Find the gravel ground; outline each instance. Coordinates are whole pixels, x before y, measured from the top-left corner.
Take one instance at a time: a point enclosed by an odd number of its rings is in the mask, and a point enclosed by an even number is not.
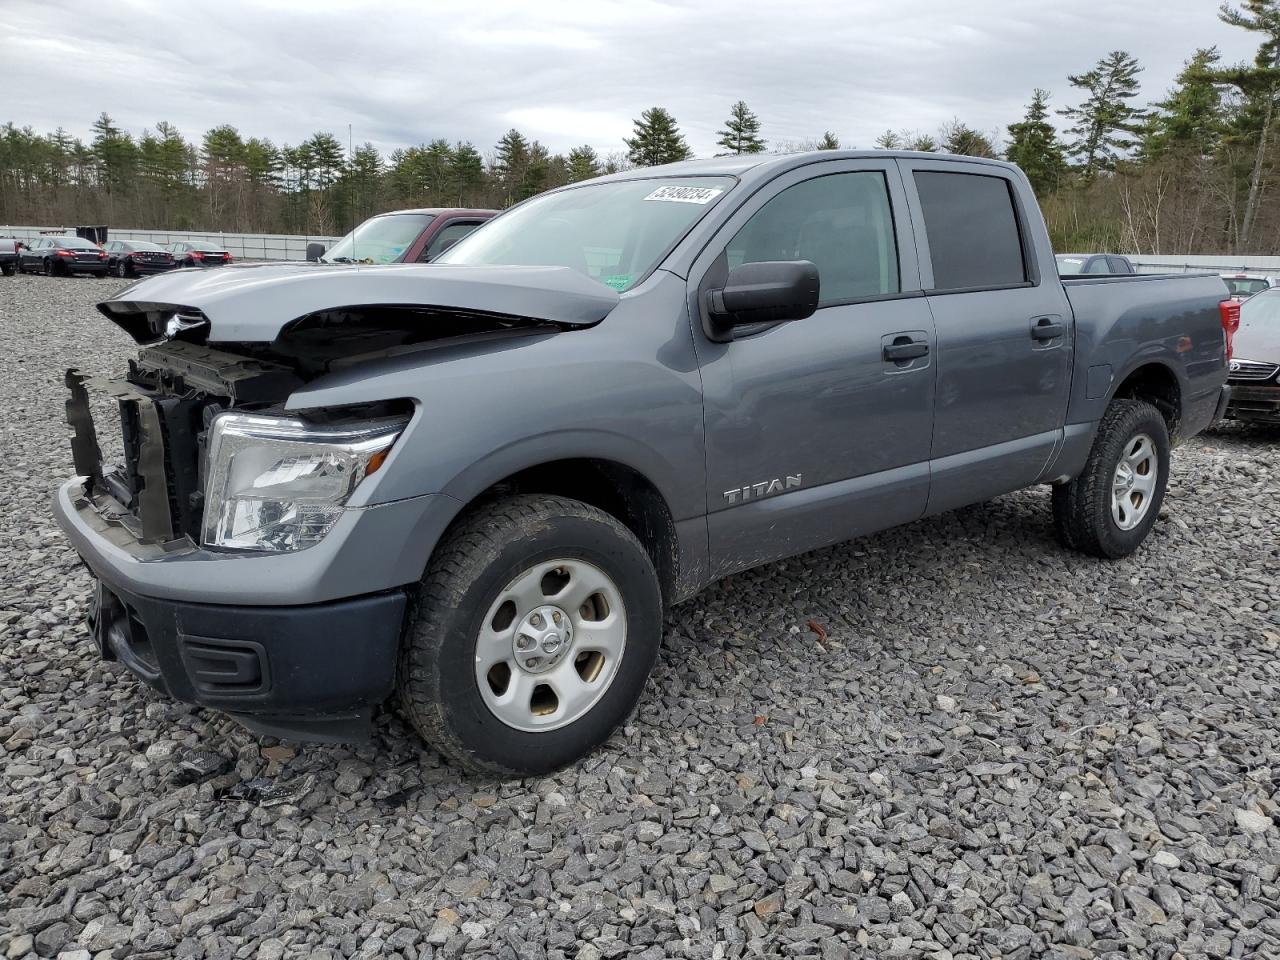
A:
[[[1275,756],[1280,735],[1280,554],[1275,528],[1280,487],[1280,432],[1228,426],[1179,450],[1165,514],[1145,549],[1127,562],[1103,563],[1062,552],[1052,540],[1046,492],[1038,489],[731,578],[670,612],[662,657],[636,717],[597,755],[549,779],[504,784],[467,779],[422,746],[394,716],[383,716],[372,747],[298,747],[256,738],[218,715],[162,700],[116,668],[97,662],[82,621],[91,584],[49,515],[49,494],[71,467],[62,414],[61,370],[74,362],[98,372],[122,366],[131,345],[91,309],[118,281],[0,278],[0,956],[127,957],[755,957],[1280,957],[1280,796]],[[227,770],[201,780],[182,763],[222,757]]]

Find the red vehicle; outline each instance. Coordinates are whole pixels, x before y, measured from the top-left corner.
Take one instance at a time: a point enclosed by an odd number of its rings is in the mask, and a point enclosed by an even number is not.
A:
[[[446,208],[425,208],[390,212],[369,218],[340,240],[328,252],[321,243],[307,244],[307,260],[333,263],[416,263],[429,262],[500,211],[487,209]]]

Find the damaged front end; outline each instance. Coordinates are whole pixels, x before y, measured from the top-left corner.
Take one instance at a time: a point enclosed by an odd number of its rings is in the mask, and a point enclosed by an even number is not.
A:
[[[141,350],[123,378],[90,377],[75,369],[67,370],[67,420],[72,429],[72,448],[75,472],[84,478],[83,497],[103,519],[126,529],[138,543],[173,548],[198,541],[204,508],[205,442],[214,416],[230,409],[264,410],[282,403],[303,380],[286,366],[174,340]],[[91,396],[108,398],[117,402],[124,460],[121,464],[105,464],[91,410]]]
[[[226,319],[228,304],[244,306],[244,284],[219,281],[218,294],[195,303],[177,304],[145,296],[147,289],[177,281],[164,275],[130,287],[129,298],[103,302],[99,310],[142,346],[123,378],[89,377],[74,369],[67,372],[67,406],[76,472],[85,478],[82,498],[105,522],[125,529],[136,543],[169,551],[200,543],[214,525],[206,514],[215,419],[226,413],[281,416],[292,392],[335,371],[448,346],[551,334],[588,325],[617,299],[612,290],[565,293],[563,310],[538,310],[539,315],[509,312],[519,287],[490,280],[476,284],[476,293],[454,281],[443,289],[451,303],[378,303],[320,309],[283,321],[276,315],[258,324]],[[330,410],[308,410],[292,414],[306,424],[329,427],[406,418],[413,411],[410,400],[394,400]],[[105,466],[91,412],[93,398],[113,399],[118,407],[124,462]],[[288,273],[256,282],[260,289],[300,278]],[[405,267],[383,278],[403,283]],[[242,542],[234,536],[227,543],[203,542],[207,546],[229,546]],[[572,287],[591,281],[567,280]],[[228,334],[247,339],[226,340]]]

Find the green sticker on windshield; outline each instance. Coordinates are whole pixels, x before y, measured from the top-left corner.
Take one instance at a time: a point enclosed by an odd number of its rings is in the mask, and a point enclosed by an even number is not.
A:
[[[633,276],[629,274],[619,274],[601,278],[601,282],[614,289],[620,291],[625,289],[632,282]]]

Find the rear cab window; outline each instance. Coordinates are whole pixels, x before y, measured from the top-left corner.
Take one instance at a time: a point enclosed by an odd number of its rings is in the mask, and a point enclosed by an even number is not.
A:
[[[917,170],[913,175],[924,221],[933,269],[933,292],[991,289],[1027,284],[1028,276],[1021,233],[1010,182],[1003,177],[976,173]]]

